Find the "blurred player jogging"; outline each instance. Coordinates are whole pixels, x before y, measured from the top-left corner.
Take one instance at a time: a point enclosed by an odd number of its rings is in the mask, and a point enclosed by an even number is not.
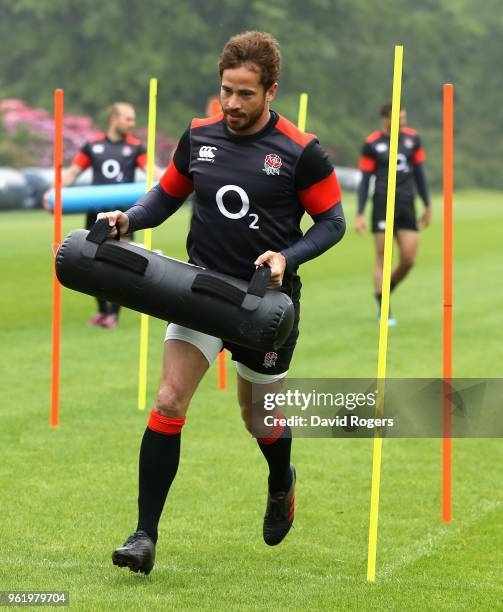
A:
[[[394,230],[394,236],[399,248],[399,262],[392,272],[390,287],[391,291],[404,279],[414,265],[419,242],[418,226],[414,202],[414,184],[417,189],[425,207],[420,223],[422,229],[430,224],[431,210],[427,181],[424,169],[425,153],[416,130],[407,127],[407,112],[403,108],[400,113],[400,127],[398,149]],[[382,130],[373,131],[366,139],[359,162],[362,177],[358,192],[358,204],[356,220],[356,231],[360,234],[365,234],[366,224],[364,213],[369,190],[370,176],[375,175],[371,228],[375,242],[374,287],[379,319],[382,291],[382,272],[384,252],[384,241],[391,119],[391,104],[385,104],[381,109]],[[397,323],[389,311],[389,326]]]

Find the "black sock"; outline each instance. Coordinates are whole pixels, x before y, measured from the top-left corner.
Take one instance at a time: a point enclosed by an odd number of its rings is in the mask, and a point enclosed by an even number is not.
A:
[[[107,303],[105,300],[97,299],[99,313],[104,315],[108,314],[108,308]]]
[[[258,445],[268,464],[269,468],[269,476],[268,480],[269,490],[272,493],[283,491],[287,491],[290,487],[292,479],[290,469],[291,446],[292,440],[290,427],[286,426],[283,431],[282,436],[278,438],[273,442],[269,444],[264,444],[258,439]]]
[[[144,530],[156,543],[158,536],[158,525],[169,489],[175,477],[179,465],[181,433],[167,435],[147,428],[144,434],[140,450],[139,469],[139,490],[138,505],[139,513],[137,530]]]
[[[393,291],[395,287],[396,287],[398,283],[397,281],[393,281],[393,279],[391,279],[390,284],[390,291]]]
[[[117,318],[121,307],[120,306],[119,304],[109,303],[108,306],[108,310],[109,314],[113,314],[117,316]]]
[[[382,298],[382,293],[374,293],[379,309],[381,308]],[[389,309],[388,316],[390,319],[392,316],[391,309],[391,305],[389,305]],[[394,284],[393,287],[396,286],[396,284]]]

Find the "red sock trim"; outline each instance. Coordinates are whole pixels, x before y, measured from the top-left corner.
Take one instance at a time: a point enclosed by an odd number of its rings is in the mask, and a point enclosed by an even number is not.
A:
[[[273,427],[269,434],[265,437],[261,438],[257,438],[258,443],[262,445],[270,445],[277,441],[281,436],[285,428],[285,426],[278,423],[273,426]],[[280,419],[285,417],[281,412],[277,411],[274,417]]]
[[[172,435],[180,433],[184,425],[186,420],[185,416],[181,418],[169,417],[164,416],[152,409],[147,426],[151,430],[161,434]]]

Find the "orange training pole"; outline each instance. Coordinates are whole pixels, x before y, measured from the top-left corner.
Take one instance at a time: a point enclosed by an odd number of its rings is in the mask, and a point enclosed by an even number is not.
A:
[[[450,388],[449,382],[452,377],[452,331],[453,285],[453,182],[454,134],[454,89],[452,84],[445,84],[443,88],[443,187],[444,209],[444,244],[443,321],[443,419],[442,458],[442,522],[449,523],[452,519],[452,449],[451,426],[451,407],[448,395]]]
[[[226,351],[224,348],[218,355],[218,388],[221,390],[227,390],[227,372],[226,355]]]
[[[54,177],[54,188],[55,192],[54,207],[54,225],[53,254],[54,258],[62,239],[62,222],[61,179],[63,160],[63,126],[64,104],[64,93],[62,89],[56,89],[54,95]],[[52,334],[52,371],[50,427],[59,427],[60,362],[61,328],[61,287],[55,273],[53,260],[53,311]]]

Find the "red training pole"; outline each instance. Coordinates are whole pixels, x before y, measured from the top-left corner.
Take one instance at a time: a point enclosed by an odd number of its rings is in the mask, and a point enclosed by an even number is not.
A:
[[[226,352],[224,348],[218,355],[218,388],[221,390],[227,390],[227,371],[226,356]]]
[[[61,335],[61,286],[56,276],[55,269],[55,256],[62,239],[62,203],[61,199],[63,152],[63,126],[64,104],[64,93],[62,89],[56,89],[54,93],[54,187],[54,207],[53,211],[54,219],[53,254],[53,310],[52,333],[52,370],[50,427],[59,427],[60,378],[60,357]]]
[[[445,84],[443,88],[443,188],[444,210],[443,303],[443,425],[442,452],[442,522],[449,523],[452,519],[452,449],[451,426],[451,403],[449,397],[452,374],[453,288],[453,186],[454,134],[454,89],[452,84]]]

